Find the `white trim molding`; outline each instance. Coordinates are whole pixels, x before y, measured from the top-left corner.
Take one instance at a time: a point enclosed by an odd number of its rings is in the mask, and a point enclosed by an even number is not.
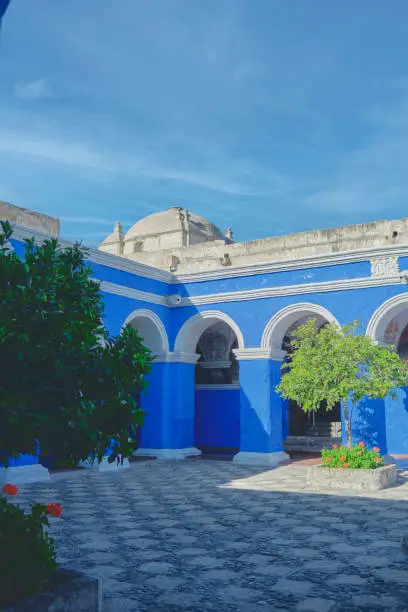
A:
[[[386,328],[392,319],[404,310],[408,310],[408,291],[405,293],[399,294],[387,300],[379,306],[373,314],[366,328],[366,335],[370,337],[373,340],[382,342],[385,335]]]
[[[327,281],[319,283],[304,283],[296,285],[279,286],[253,290],[237,291],[199,296],[192,296],[183,298],[177,303],[169,301],[168,297],[127,287],[119,284],[93,279],[101,284],[101,290],[110,293],[123,296],[132,299],[171,308],[176,308],[242,301],[246,301],[304,294],[315,294],[338,291],[345,291],[368,288],[386,286],[406,284],[406,280],[402,272],[398,277],[372,277],[334,281]]]
[[[181,352],[194,353],[199,339],[206,329],[212,325],[221,321],[225,323],[235,332],[239,348],[245,348],[243,335],[239,327],[228,315],[221,311],[215,310],[211,310],[198,313],[186,321],[180,329],[176,338],[174,352]]]
[[[242,451],[234,455],[233,462],[240,464],[251,465],[256,465],[268,467],[277,467],[281,463],[286,461],[290,461],[289,455],[283,451],[272,452],[268,453],[256,452],[242,452]]]
[[[285,351],[278,349],[274,349],[266,348],[260,347],[262,348],[256,348],[236,349],[232,351],[236,357],[238,361],[255,360],[264,360],[283,361],[286,355]]]
[[[182,298],[180,303],[174,307],[179,307],[206,305],[232,302],[239,301],[246,301],[296,295],[351,290],[399,284],[403,284],[404,280],[399,275],[394,277],[370,277],[310,283],[304,283],[293,285],[273,286],[260,289],[232,291],[223,293],[211,294],[199,296],[194,296]]]
[[[233,384],[199,384],[195,385],[195,390],[204,391],[225,391],[240,390],[240,386],[241,385],[232,383]]]
[[[49,471],[45,467],[40,464],[32,464],[28,465],[14,466],[6,468],[4,467],[0,467],[0,485],[7,484],[19,484],[32,483],[44,481],[49,481],[51,478]]]
[[[162,321],[158,315],[154,312],[148,309],[137,309],[130,313],[123,324],[122,329],[125,325],[134,323],[138,319],[149,319],[159,334],[161,341],[161,346],[160,355],[165,354],[169,352],[169,343],[167,333],[164,325]]]
[[[100,290],[106,292],[136,300],[168,307],[168,304],[166,296],[135,289],[127,286],[106,281],[101,281],[100,279],[94,278],[95,281],[100,283]]]
[[[173,274],[120,256],[104,252],[84,244],[83,246],[87,249],[89,255],[86,259],[94,263],[154,280],[157,280],[166,283],[170,283],[173,278]],[[21,241],[34,237],[37,243],[54,237],[48,234],[12,223],[13,231],[12,238]],[[73,246],[74,242],[61,238],[57,238],[59,245],[63,248]]]
[[[193,353],[175,352],[170,352],[165,354],[157,356],[157,358],[153,361],[164,363],[177,363],[196,364],[201,355]]]
[[[149,457],[154,457],[158,460],[182,460],[188,457],[197,456],[201,455],[201,451],[194,447],[189,448],[177,449],[152,449],[140,448],[136,450],[133,454],[134,456]]]
[[[291,305],[284,308],[277,312],[268,322],[263,333],[261,342],[261,346],[266,349],[281,349],[285,334],[291,325],[303,316],[310,315],[318,315],[322,317],[327,321],[341,327],[336,318],[325,308],[317,304],[305,302]]]

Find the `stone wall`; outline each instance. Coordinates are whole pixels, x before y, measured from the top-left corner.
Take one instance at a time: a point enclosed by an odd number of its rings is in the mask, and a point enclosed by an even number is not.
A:
[[[266,262],[293,260],[313,256],[400,244],[404,245],[408,244],[408,217],[400,220],[375,222],[363,224],[345,226],[332,229],[311,231],[268,238],[252,241],[227,244],[221,240],[194,245],[180,249],[172,249],[151,253],[140,252],[132,254],[128,258],[169,271],[171,265],[176,267],[176,274],[221,269],[227,266],[241,266]]]
[[[60,227],[60,223],[59,219],[55,218],[23,208],[11,204],[6,202],[0,201],[0,220],[7,220],[11,222],[37,231],[55,237],[59,237]]]

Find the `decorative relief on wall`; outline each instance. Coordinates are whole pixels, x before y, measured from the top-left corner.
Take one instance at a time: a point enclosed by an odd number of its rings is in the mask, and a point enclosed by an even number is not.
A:
[[[381,258],[371,259],[371,273],[373,277],[378,278],[384,278],[391,277],[399,275],[399,264],[398,257],[385,257]]]

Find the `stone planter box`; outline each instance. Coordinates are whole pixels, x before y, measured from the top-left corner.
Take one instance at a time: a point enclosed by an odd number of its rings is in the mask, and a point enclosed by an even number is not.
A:
[[[360,491],[375,491],[383,489],[391,485],[396,481],[397,475],[397,470],[395,465],[387,465],[374,469],[328,468],[319,466],[308,467],[306,476],[307,484],[315,488],[323,488],[350,489]]]
[[[66,568],[58,568],[53,576],[49,588],[37,595],[25,598],[14,604],[0,608],[0,612],[100,612],[102,608],[101,587],[101,583],[99,578],[94,578],[73,570]],[[16,585],[16,592],[18,592],[18,585]]]

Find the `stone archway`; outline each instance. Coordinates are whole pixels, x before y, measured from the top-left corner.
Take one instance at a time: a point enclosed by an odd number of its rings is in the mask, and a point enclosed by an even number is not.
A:
[[[295,402],[283,400],[283,430],[285,442],[285,450],[291,451],[302,451],[311,450],[316,451],[334,442],[339,442],[341,438],[341,423],[340,404],[327,413],[323,405],[319,411],[306,413]],[[322,306],[311,303],[299,303],[285,308],[274,315],[267,324],[262,339],[262,348],[272,351],[281,351],[283,356],[288,354],[291,350],[291,338],[298,327],[309,320],[314,319],[319,330],[330,322],[340,327],[338,322],[332,314]]]
[[[366,333],[370,338],[376,342],[398,346],[401,337],[405,328],[408,323],[408,293],[404,293],[395,296],[384,302],[373,314],[367,326]]]
[[[408,362],[408,293],[403,293],[392,297],[381,304],[373,314],[367,326],[366,334],[374,341],[385,345],[392,345],[402,359]],[[408,428],[408,386],[396,390],[395,397],[387,397],[383,400],[377,400],[376,409],[373,415],[378,415],[377,419],[372,428],[377,434],[376,445],[383,447],[390,454],[408,454],[408,439],[406,435]]]
[[[125,321],[124,325],[129,324],[136,329],[143,340],[144,345],[156,356],[156,359],[164,358],[169,352],[169,345],[167,333],[164,325],[159,316],[151,310],[145,309],[139,309],[132,312]]]
[[[194,374],[195,394],[194,425],[195,446],[205,454],[219,453],[231,455],[238,452],[240,443],[240,407],[239,364],[233,351],[244,347],[243,335],[236,323],[225,314],[219,311],[205,311],[194,316],[185,323],[178,334],[175,345],[175,353],[194,353],[199,355]]]

